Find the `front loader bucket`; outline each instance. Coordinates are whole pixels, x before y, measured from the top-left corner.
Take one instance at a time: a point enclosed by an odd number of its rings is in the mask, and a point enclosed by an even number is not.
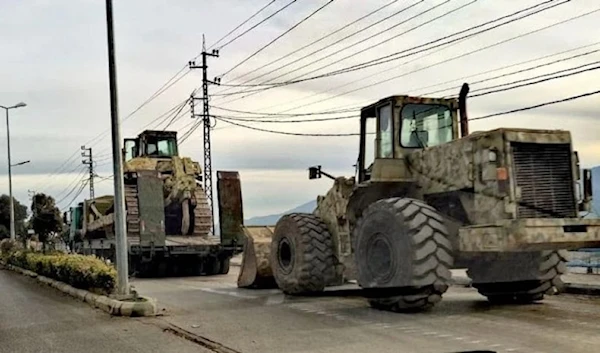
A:
[[[270,262],[270,247],[274,231],[274,226],[244,226],[243,228],[245,237],[241,267],[237,282],[237,286],[241,288],[278,288],[274,279]]]

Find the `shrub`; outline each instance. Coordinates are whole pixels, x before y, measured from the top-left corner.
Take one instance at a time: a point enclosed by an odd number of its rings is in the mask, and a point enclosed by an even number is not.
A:
[[[4,239],[0,241],[0,254],[3,255],[7,255],[11,253],[13,251],[21,248],[21,244],[16,241],[12,241],[9,239]]]
[[[110,293],[114,290],[116,281],[116,270],[102,260],[94,256],[90,256],[74,254],[44,254],[27,251],[14,251],[7,258],[8,263],[37,273],[44,276],[66,283],[77,288],[102,292],[104,294]]]

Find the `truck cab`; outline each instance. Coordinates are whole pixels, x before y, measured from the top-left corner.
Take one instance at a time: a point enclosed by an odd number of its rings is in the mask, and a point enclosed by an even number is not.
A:
[[[360,144],[357,171],[359,183],[369,180],[380,181],[402,181],[409,178],[405,166],[405,158],[414,151],[425,148],[444,144],[459,138],[458,99],[444,99],[404,96],[391,96],[380,100],[375,103],[365,107],[361,111],[361,123]]]
[[[177,131],[171,131],[146,130],[139,134],[137,138],[129,138],[125,139],[124,148],[125,146],[125,161],[127,162],[134,158],[142,157],[164,159],[169,159],[178,155]]]

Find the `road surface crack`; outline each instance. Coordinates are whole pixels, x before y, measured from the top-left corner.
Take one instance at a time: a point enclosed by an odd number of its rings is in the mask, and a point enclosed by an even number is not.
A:
[[[156,326],[163,330],[163,332],[173,334],[210,350],[217,353],[242,353],[242,352],[205,337],[189,331],[171,323],[161,319],[145,319],[141,322]]]

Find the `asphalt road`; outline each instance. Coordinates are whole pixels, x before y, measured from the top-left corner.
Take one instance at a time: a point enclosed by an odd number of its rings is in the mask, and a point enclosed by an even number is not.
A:
[[[221,343],[232,351],[248,353],[289,352],[342,352],[346,353],[385,352],[446,353],[482,349],[498,352],[532,353],[537,352],[595,352],[600,350],[600,298],[594,298],[564,294],[550,297],[541,304],[518,306],[492,306],[473,289],[457,286],[450,289],[441,303],[428,313],[412,314],[397,314],[371,309],[363,298],[350,296],[292,297],[283,295],[277,290],[248,290],[235,288],[238,267],[232,267],[230,274],[221,276],[133,280],[140,293],[157,298],[164,309],[162,319],[202,337]]]
[[[55,289],[42,285],[30,278],[5,270],[0,270],[0,353],[58,352],[63,353],[128,352],[176,352],[180,353],[197,352],[210,352],[196,344],[165,332],[150,321],[146,320],[111,317],[107,314],[63,294]]]

